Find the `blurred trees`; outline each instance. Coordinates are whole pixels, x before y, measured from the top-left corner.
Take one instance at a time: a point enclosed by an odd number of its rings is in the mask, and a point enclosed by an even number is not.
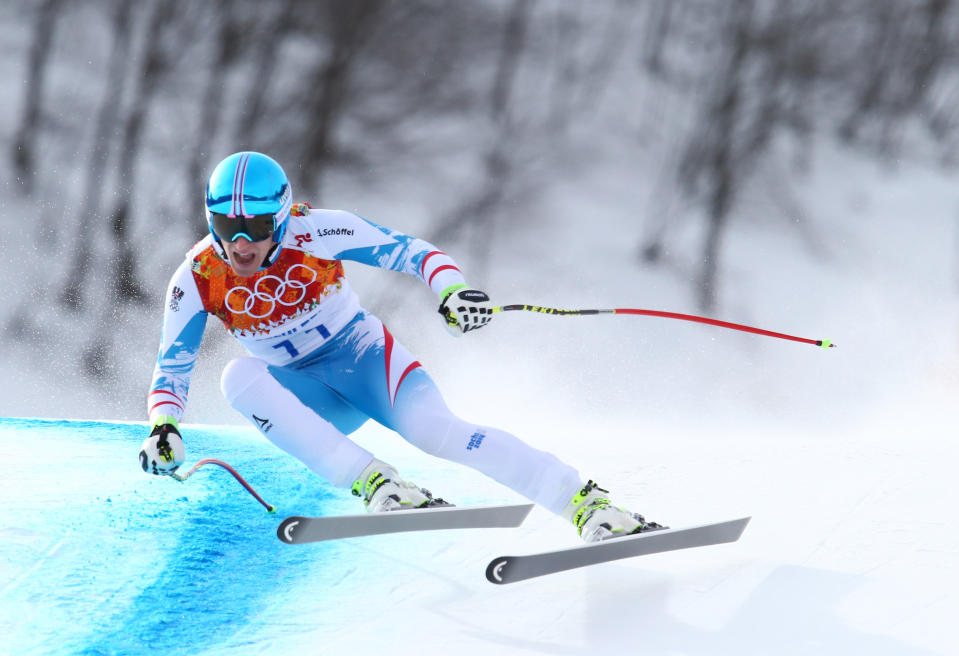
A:
[[[81,161],[76,231],[90,238],[73,243],[59,301],[73,312],[109,317],[125,304],[147,301],[158,287],[149,270],[159,227],[185,240],[204,234],[197,203],[208,169],[228,152],[251,147],[279,155],[296,186],[319,204],[327,176],[336,171],[366,175],[384,165],[422,169],[424,184],[453,161],[471,161],[475,175],[433,209],[431,240],[465,240],[480,267],[494,249],[495,223],[514,199],[549,184],[552,171],[541,163],[562,156],[577,160],[576,124],[605,102],[624,105],[607,131],[636,140],[636,160],[645,156],[636,114],[662,117],[654,129],[667,154],[660,193],[682,200],[646,217],[641,253],[647,265],[663,264],[674,222],[691,215],[702,223],[700,252],[687,254],[687,274],[701,309],[714,310],[721,296],[723,238],[735,221],[742,192],[778,141],[791,139],[800,164],[814,134],[828,134],[891,159],[909,144],[909,134],[924,131],[944,164],[955,162],[959,133],[957,94],[959,12],[953,0],[752,0],[616,1],[576,4],[510,0],[457,3],[428,0],[125,1],[82,3],[22,2],[33,31],[24,53],[25,91],[11,155],[23,193],[32,194],[57,161]],[[100,375],[111,348],[97,338],[87,369]],[[83,81],[50,86],[54,70],[61,81],[85,74]],[[97,35],[69,32],[76,24]]]
[[[727,3],[705,1],[659,2],[652,18],[658,27],[643,60],[648,73],[664,78],[672,85],[690,85],[696,118],[685,136],[675,171],[680,188],[698,203],[706,223],[696,279],[700,307],[706,311],[717,307],[722,240],[740,193],[777,138],[792,137],[798,152],[809,148],[813,133],[833,134],[853,146],[868,149],[887,161],[895,161],[907,141],[905,136],[923,131],[944,163],[953,163],[957,153],[956,77],[959,72],[959,12],[953,0],[855,0],[838,4],[824,0],[739,0]],[[660,262],[669,229],[660,225],[642,246],[645,261]],[[689,46],[697,43],[699,57]]]
[[[52,49],[48,46],[52,41],[60,0],[44,0],[36,5],[33,30],[31,42],[27,55],[26,72],[26,91],[12,154],[13,164],[22,183],[21,188],[27,192],[32,191],[36,143],[41,113],[41,91],[44,85],[48,70],[48,60]]]
[[[102,225],[103,212],[102,203],[110,181],[108,165],[113,145],[118,133],[117,126],[123,121],[119,99],[123,98],[128,77],[126,68],[131,59],[131,28],[133,5],[122,0],[112,2],[112,48],[107,64],[104,92],[95,111],[96,117],[92,143],[87,157],[86,178],[78,220],[77,233],[83,235],[91,235],[99,232],[93,227]],[[62,305],[74,311],[79,311],[84,303],[84,291],[88,286],[91,269],[95,264],[94,240],[82,238],[75,243],[69,268],[60,298]]]

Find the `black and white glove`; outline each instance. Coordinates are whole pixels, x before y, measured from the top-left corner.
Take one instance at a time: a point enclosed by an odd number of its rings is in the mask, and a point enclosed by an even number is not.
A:
[[[444,317],[448,329],[456,336],[483,327],[492,319],[493,312],[489,297],[486,293],[478,290],[466,288],[460,288],[449,293],[445,296],[439,307],[439,313]]]
[[[148,438],[143,442],[139,456],[141,466],[144,471],[156,475],[172,475],[179,466],[183,464],[185,457],[185,448],[174,417],[165,416],[157,419]]]

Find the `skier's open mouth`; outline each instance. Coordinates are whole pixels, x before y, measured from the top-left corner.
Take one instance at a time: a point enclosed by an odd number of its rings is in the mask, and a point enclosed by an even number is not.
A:
[[[233,251],[232,258],[235,263],[243,265],[251,264],[256,256],[256,252],[252,252],[248,254],[241,254],[235,251]]]

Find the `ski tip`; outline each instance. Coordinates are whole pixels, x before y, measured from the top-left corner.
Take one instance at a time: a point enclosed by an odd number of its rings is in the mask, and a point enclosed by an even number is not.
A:
[[[731,520],[724,523],[728,528],[727,539],[725,542],[734,542],[738,541],[745,531],[751,519],[751,516],[745,516],[740,518]]]
[[[518,504],[518,507],[520,510],[521,515],[520,520],[521,522],[525,520],[528,516],[535,506],[536,505],[531,503],[529,504]]]
[[[296,516],[291,516],[283,520],[277,528],[277,537],[283,542],[287,544],[296,544],[295,534],[297,529],[301,523],[302,517]]]
[[[486,570],[486,577],[489,582],[501,585],[508,582],[504,577],[505,568],[509,565],[510,557],[497,557],[489,563]]]

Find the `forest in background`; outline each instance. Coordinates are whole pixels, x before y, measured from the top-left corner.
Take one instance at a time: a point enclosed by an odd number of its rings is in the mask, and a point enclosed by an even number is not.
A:
[[[816,142],[833,139],[894,168],[915,159],[953,170],[959,153],[959,8],[950,0],[855,0],[847,2],[769,0],[554,3],[531,0],[489,0],[461,3],[414,0],[143,1],[13,1],[0,10],[0,32],[8,101],[0,115],[4,188],[9,191],[0,218],[6,235],[25,234],[31,247],[14,253],[27,274],[1,319],[5,345],[48,353],[67,339],[79,344],[79,370],[91,380],[116,383],[125,353],[112,325],[145,307],[154,313],[170,273],[190,243],[204,234],[201,194],[209,169],[226,154],[246,148],[271,153],[285,166],[301,199],[320,207],[342,202],[344,188],[418,214],[416,234],[466,256],[476,279],[497,265],[496,254],[518,232],[546,221],[527,210],[530,199],[576,183],[586,170],[611,170],[642,187],[628,233],[636,268],[668,268],[686,283],[693,305],[705,313],[723,308],[724,242],[731,230],[749,229],[742,210],[760,189],[797,246],[815,254],[827,237],[788,182],[808,168]],[[695,243],[675,236],[695,224]]]

